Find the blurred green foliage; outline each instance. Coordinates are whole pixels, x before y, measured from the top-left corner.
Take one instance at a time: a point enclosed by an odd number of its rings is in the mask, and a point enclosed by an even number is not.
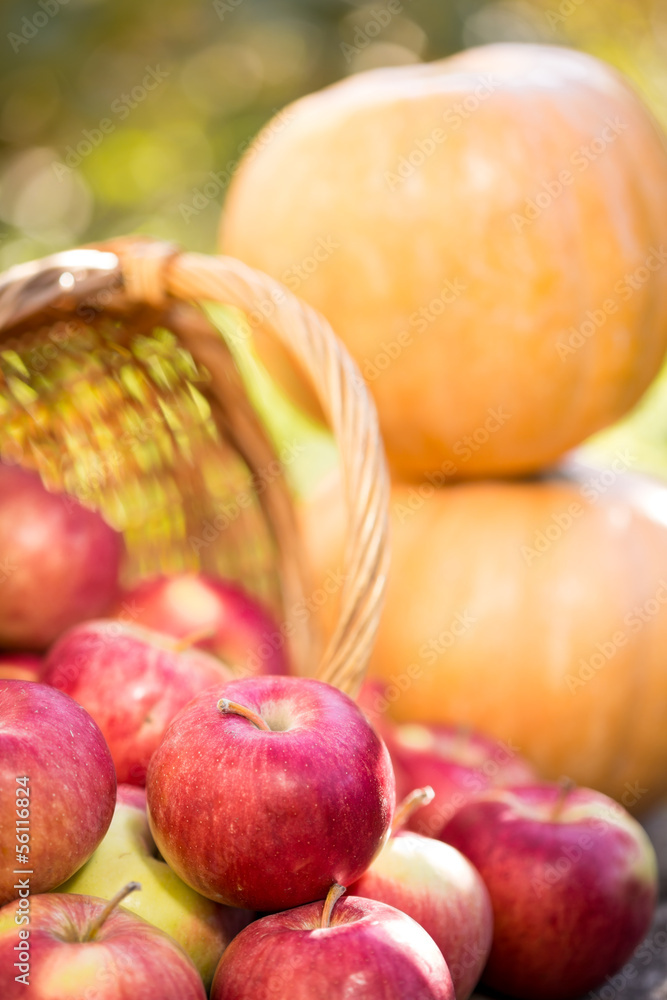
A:
[[[601,56],[625,71],[662,121],[667,126],[667,5],[660,0],[404,0],[401,11],[367,44],[355,48],[355,30],[386,4],[361,0],[3,0],[0,10],[0,268],[53,251],[130,231],[147,232],[205,252],[214,251],[218,220],[227,182],[247,142],[276,111],[297,97],[350,73],[376,66],[436,59],[467,46],[498,40],[529,40],[572,45]],[[643,463],[667,472],[667,379],[663,390],[652,394],[648,410],[639,416]],[[615,438],[606,435],[599,447],[613,451]]]

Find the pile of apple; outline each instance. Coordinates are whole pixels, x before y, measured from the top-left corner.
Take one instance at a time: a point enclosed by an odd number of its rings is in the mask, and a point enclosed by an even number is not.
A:
[[[520,998],[574,998],[615,975],[649,928],[656,898],[656,861],[643,829],[617,804],[597,791],[543,783],[514,749],[475,733],[439,726],[392,726],[377,709],[378,692],[369,685],[358,704],[336,689],[316,680],[288,676],[285,658],[270,640],[278,632],[264,610],[232,584],[192,575],[157,579],[123,595],[117,583],[123,542],[109,527],[71,498],[47,493],[32,473],[0,467],[0,551],[5,565],[0,590],[0,642],[6,650],[0,675],[0,989],[3,998],[124,998],[246,1000],[273,997],[294,1000],[466,1000],[479,980]]]

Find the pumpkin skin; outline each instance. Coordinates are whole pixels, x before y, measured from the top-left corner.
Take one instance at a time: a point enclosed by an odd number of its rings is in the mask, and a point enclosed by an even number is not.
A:
[[[654,504],[654,493],[626,473],[621,488],[600,494],[585,475],[582,483],[557,481],[461,483],[420,498],[417,488],[395,486],[392,501],[392,557],[387,600],[369,673],[387,683],[386,698],[391,715],[400,721],[466,724],[504,741],[528,758],[546,780],[565,776],[617,798],[629,809],[640,812],[667,791],[667,488],[656,487],[664,524],[642,513],[641,503]]]
[[[592,433],[614,421],[632,406],[656,374],[667,345],[667,149],[653,118],[620,75],[596,58],[557,46],[499,44],[472,49],[439,62],[364,72],[297,102],[281,114],[280,128],[246,155],[230,187],[221,228],[221,249],[280,279],[323,313],[354,355],[375,397],[390,462],[399,479],[416,479],[437,469],[448,479],[517,474],[542,468]]]

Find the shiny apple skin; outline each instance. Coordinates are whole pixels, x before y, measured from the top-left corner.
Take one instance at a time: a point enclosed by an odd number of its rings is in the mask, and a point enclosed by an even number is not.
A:
[[[494,940],[482,981],[498,990],[526,1000],[565,1000],[588,993],[625,964],[650,927],[657,896],[657,866],[654,851],[643,829],[612,798],[586,788],[571,790],[556,822],[550,818],[562,791],[557,785],[543,784],[487,791],[461,808],[446,826],[442,836],[468,857],[480,872],[488,888],[494,912]]]
[[[52,893],[30,897],[30,923],[17,927],[18,901],[0,909],[0,983],[3,1000],[146,1000],[206,1000],[206,993],[198,972],[181,948],[167,935],[135,915],[120,908],[111,913],[92,942],[80,941],[91,923],[105,907],[106,901],[100,898],[70,894]],[[23,929],[29,930],[29,985],[16,981],[17,946],[20,942],[19,933]]]
[[[214,654],[230,665],[238,676],[261,674],[286,675],[289,671],[285,638],[271,615],[258,601],[235,583],[202,573],[183,573],[147,579],[125,593],[118,607],[118,614],[124,618],[128,615],[138,624],[181,638],[209,628],[213,634],[198,641],[197,646]]]
[[[201,693],[173,720],[151,762],[147,782],[148,811],[152,834],[162,856],[184,881],[198,891],[220,902],[266,912],[280,910],[324,897],[333,881],[349,885],[366,869],[387,838],[394,805],[395,787],[390,758],[385,746],[354,702],[339,690],[315,679],[267,676],[244,679]],[[247,719],[236,715],[222,715],[216,706],[222,696],[247,707],[284,730],[264,732]]]
[[[0,904],[17,897],[15,869],[31,869],[30,888],[33,893],[45,892],[56,887],[81,867],[102,840],[111,822],[116,796],[116,778],[111,755],[100,729],[87,712],[66,694],[42,684],[15,680],[1,680],[0,685],[0,868]],[[29,853],[30,864],[16,863],[17,843],[16,788],[16,777],[29,778]]]
[[[0,465],[0,550],[7,567],[0,580],[0,647],[43,650],[66,629],[77,623],[109,612],[118,598],[118,578],[123,549],[122,536],[107,525],[98,514],[83,507],[71,496],[47,492],[36,474],[17,467]]]
[[[493,932],[493,916],[489,895],[481,877],[472,864],[455,848],[438,840],[401,830],[391,837],[366,872],[349,889],[349,894],[379,901],[394,907],[409,915],[429,933],[445,957],[454,985],[457,1000],[467,1000],[479,980],[490,951]]]
[[[111,751],[119,782],[144,785],[149,762],[173,717],[200,691],[231,679],[231,671],[216,658],[198,649],[178,650],[175,639],[150,630],[110,620],[102,620],[76,626],[59,639],[47,654],[39,680],[67,693],[84,707],[100,726]]]
[[[440,951],[426,932],[412,919],[394,908],[372,900],[344,897],[336,903],[330,928],[319,929],[322,903],[313,903],[285,912],[264,917],[241,932],[224,954],[215,975],[210,1000],[257,1000],[270,997],[280,1000],[448,1000],[455,1000],[454,990],[447,966]]]

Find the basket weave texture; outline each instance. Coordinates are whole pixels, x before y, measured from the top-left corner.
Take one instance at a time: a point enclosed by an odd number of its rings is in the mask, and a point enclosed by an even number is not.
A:
[[[183,568],[198,568],[232,576],[272,606],[281,624],[275,641],[287,643],[294,670],[316,676],[355,696],[362,681],[378,625],[388,566],[388,479],[375,408],[353,361],[323,318],[277,282],[234,259],[182,252],[170,244],[129,236],[102,245],[70,251],[11,269],[0,277],[0,456],[38,470],[48,488],[66,491],[100,512],[126,535],[130,577]],[[305,613],[310,586],[291,497],[275,449],[249,399],[229,343],[207,316],[204,306],[221,303],[243,330],[276,337],[309,381],[337,443],[345,487],[348,529],[336,628],[324,648],[320,647],[311,616]]]

